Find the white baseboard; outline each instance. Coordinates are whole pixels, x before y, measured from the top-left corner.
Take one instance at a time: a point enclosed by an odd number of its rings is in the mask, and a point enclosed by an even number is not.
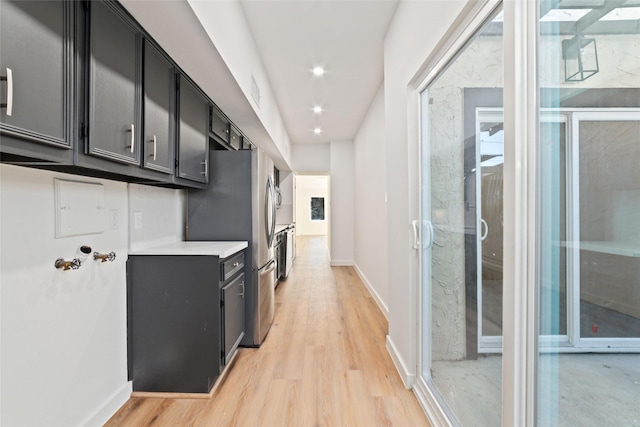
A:
[[[98,408],[81,423],[81,425],[89,427],[98,426],[103,426],[118,410],[130,398],[132,391],[132,382],[128,381],[122,388],[111,395],[102,406]]]
[[[407,367],[403,359],[398,352],[390,336],[388,334],[386,340],[386,347],[398,372],[405,387],[405,388],[410,389],[413,387],[415,379],[415,373],[412,373]]]
[[[330,260],[330,265],[333,266],[353,266],[353,260],[332,260],[334,259]]]
[[[371,284],[355,262],[354,262],[353,266],[356,272],[372,296],[374,300],[384,315],[388,323],[388,308],[380,296]]]

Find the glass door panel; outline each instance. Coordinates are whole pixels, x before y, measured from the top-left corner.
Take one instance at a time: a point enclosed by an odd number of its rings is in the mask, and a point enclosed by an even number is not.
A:
[[[503,181],[504,141],[503,120],[500,113],[479,112],[477,121],[476,176],[481,178],[477,180],[476,207],[478,221],[476,235],[480,237],[477,239],[478,277],[478,319],[480,335],[479,352],[501,349],[502,323],[503,249]]]
[[[555,348],[558,344],[567,342],[569,291],[567,287],[567,251],[565,243],[567,239],[567,223],[571,221],[567,216],[567,115],[560,113],[547,112],[541,119],[540,128],[540,167],[543,172],[540,183],[542,196],[540,200],[539,214],[542,218],[541,223],[545,225],[542,229],[539,238],[544,241],[547,249],[540,254],[540,262],[544,265],[539,295],[540,307],[539,332],[541,336],[540,346]]]
[[[580,306],[579,333],[581,338],[594,338],[594,340],[582,340],[581,344],[598,345],[609,347],[618,344],[612,338],[640,338],[640,222],[638,221],[640,210],[640,113],[631,113],[630,120],[617,120],[616,117],[623,118],[619,113],[602,113],[576,114],[579,164],[579,223],[580,231],[579,264]]]
[[[477,229],[478,289],[479,352],[500,352],[502,348],[503,224],[503,184],[504,138],[502,111],[482,110],[477,113],[477,148],[476,169],[481,179],[477,182],[476,203],[478,222]],[[540,126],[542,167],[545,171],[546,180],[541,183],[547,196],[541,202],[540,214],[545,218],[544,224],[554,224],[553,228],[546,230],[543,238],[548,242],[551,249],[540,255],[549,271],[542,280],[540,299],[541,321],[540,325],[541,343],[543,347],[563,345],[567,342],[568,302],[567,275],[567,251],[562,242],[567,241],[565,219],[567,214],[566,205],[566,162],[567,118],[566,113],[544,112]]]
[[[537,40],[540,131],[536,147],[537,168],[527,177],[536,181],[536,230],[527,238],[535,239],[537,248],[536,288],[540,300],[537,309],[540,343],[554,337],[567,337],[555,345],[539,346],[535,369],[535,419],[538,426],[635,425],[639,421],[640,381],[640,256],[640,152],[640,51],[635,2],[606,0],[601,2],[583,1],[538,2],[540,9]],[[547,112],[568,117],[562,128],[545,127],[544,117]],[[565,150],[548,143],[563,133],[567,136]],[[562,300],[564,291],[569,302],[564,314]]]
[[[502,357],[498,354],[479,357],[478,338],[480,318],[478,296],[481,291],[480,271],[484,268],[498,283],[491,306],[485,310],[491,317],[494,334],[499,335],[502,323],[501,304],[501,233],[501,172],[502,142],[486,143],[477,148],[476,111],[483,108],[502,109],[502,25],[500,19],[490,22],[466,44],[458,54],[421,94],[421,175],[420,196],[421,218],[413,223],[420,255],[421,289],[421,378],[451,418],[463,425],[499,426],[501,422],[502,386]],[[497,140],[501,134],[501,121],[493,118],[482,125],[488,128],[494,123],[496,127],[488,132]],[[479,211],[484,196],[486,209]],[[489,256],[483,264],[482,252]],[[487,174],[484,183],[480,174]]]

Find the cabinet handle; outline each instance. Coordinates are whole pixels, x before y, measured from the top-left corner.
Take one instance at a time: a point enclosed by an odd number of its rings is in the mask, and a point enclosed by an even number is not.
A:
[[[239,262],[235,262],[233,265],[234,268],[239,266]]]
[[[149,154],[150,158],[152,156],[154,161],[156,160],[157,146],[157,139],[155,134],[152,139],[149,141],[153,143],[153,154]]]
[[[133,153],[134,148],[136,144],[136,129],[133,125],[133,123],[131,123],[131,126],[127,132],[131,132],[131,143],[130,148],[131,146],[131,153]]]
[[[6,108],[6,113],[5,111],[6,116],[12,116],[13,96],[13,77],[12,70],[7,67],[6,70],[6,76],[0,77],[0,81],[6,81],[7,83],[6,103],[0,104],[0,108]]]
[[[206,176],[207,174],[207,159],[205,158],[206,159],[202,162],[200,163],[204,166],[204,170],[201,173],[201,174]]]
[[[240,294],[241,297],[244,298],[245,290],[245,285],[244,281],[240,284],[242,288],[242,290]]]

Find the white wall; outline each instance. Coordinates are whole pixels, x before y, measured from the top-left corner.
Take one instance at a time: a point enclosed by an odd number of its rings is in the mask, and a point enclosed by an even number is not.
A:
[[[280,171],[280,183],[279,187],[281,194],[281,205],[276,212],[276,224],[289,224],[295,221],[293,213],[294,209],[294,198],[293,194],[294,190],[294,174],[290,171]]]
[[[327,235],[329,231],[330,215],[331,215],[329,195],[329,176],[296,176],[296,235]],[[311,220],[310,201],[311,197],[325,197],[325,221]]]
[[[417,163],[418,159],[417,142],[417,118],[409,114],[415,107],[416,100],[409,83],[467,2],[455,1],[431,1],[425,2],[401,1],[385,38],[384,49],[385,101],[385,132],[387,167],[388,221],[388,265],[395,267],[388,273],[389,289],[389,324],[388,347],[406,385],[411,385],[416,372],[417,316],[417,254],[412,248],[411,220],[416,218],[418,213],[417,198]]]
[[[354,151],[353,141],[330,141],[330,192],[331,196],[330,255],[331,265],[353,265],[354,255]]]
[[[291,153],[290,142],[268,79],[264,70],[261,59],[255,44],[240,2],[236,1],[214,1],[188,0],[191,7],[202,24],[245,96],[249,100],[257,115],[285,160],[289,164]],[[252,76],[260,89],[260,104],[258,105],[251,95]]]
[[[354,204],[354,267],[384,313],[388,317],[388,269],[387,248],[388,244],[387,233],[386,176],[386,156],[384,132],[384,97],[383,86],[381,86],[371,104],[354,140],[354,183],[355,187]]]
[[[0,301],[1,307],[0,424],[4,426],[102,425],[129,397],[131,386],[127,380],[126,351],[126,288],[125,265],[130,237],[133,244],[144,245],[147,238],[151,241],[181,238],[182,227],[179,212],[183,212],[183,195],[177,190],[155,189],[149,192],[137,188],[129,192],[127,183],[81,177],[0,164]],[[54,178],[103,183],[106,209],[117,214],[116,224],[102,233],[62,238],[54,238]],[[53,268],[56,258],[73,259],[79,245],[90,245],[94,251],[106,252],[115,251],[118,256],[114,262],[99,263],[88,259],[78,270],[63,271]],[[146,214],[142,229],[129,236],[129,202]]]
[[[331,148],[329,143],[321,143],[317,144],[294,144],[292,150],[292,168],[294,172],[308,174],[324,174],[329,173],[331,159],[330,148]]]

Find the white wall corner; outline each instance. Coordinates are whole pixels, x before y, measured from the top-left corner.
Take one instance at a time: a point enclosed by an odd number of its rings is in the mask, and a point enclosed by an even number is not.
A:
[[[102,406],[98,408],[83,421],[79,425],[90,427],[97,426],[103,426],[128,400],[132,392],[132,382],[128,381],[121,389],[115,392],[108,398],[107,398]]]
[[[389,321],[389,312],[388,308],[380,296],[361,270],[358,265],[354,261],[353,266],[356,272],[360,278],[362,282],[363,282],[384,316],[387,321]]]
[[[391,336],[387,335],[386,342],[386,347],[398,372],[405,387],[405,388],[409,389],[413,388],[415,381],[415,372],[407,367],[402,356],[401,356],[393,342]]]

